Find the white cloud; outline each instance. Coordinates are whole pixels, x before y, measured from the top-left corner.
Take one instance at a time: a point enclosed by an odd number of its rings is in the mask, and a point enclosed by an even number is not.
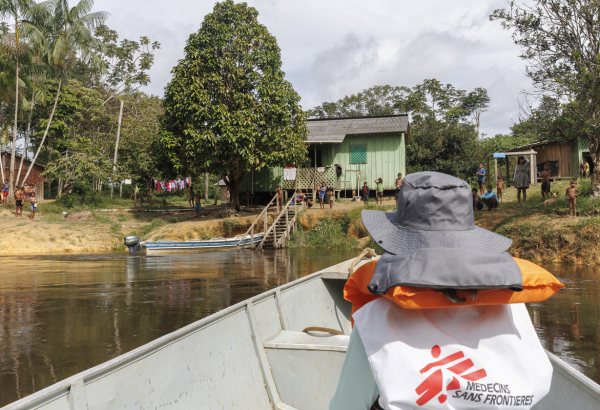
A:
[[[508,128],[518,116],[517,94],[523,89],[532,87],[524,74],[524,63],[518,58],[519,50],[513,43],[509,33],[501,29],[498,22],[490,22],[488,17],[493,10],[507,5],[504,0],[487,1],[463,0],[452,2],[440,0],[423,0],[416,2],[389,0],[295,0],[249,0],[249,4],[257,8],[260,14],[259,19],[277,39],[282,52],[283,68],[289,80],[301,96],[303,108],[309,108],[324,101],[333,101],[371,86],[385,84],[413,86],[427,78],[434,78],[466,90],[481,86],[489,90],[491,102],[489,111],[482,116],[482,132],[491,135],[508,132]],[[183,55],[183,49],[188,36],[199,29],[205,15],[212,10],[215,1],[173,0],[167,4],[154,0],[97,0],[95,10],[109,11],[112,16],[106,24],[118,31],[122,38],[134,39],[143,35],[162,43],[162,49],[156,53],[156,63],[151,72],[152,83],[147,87],[146,92],[162,95],[164,87],[171,77],[170,70]]]

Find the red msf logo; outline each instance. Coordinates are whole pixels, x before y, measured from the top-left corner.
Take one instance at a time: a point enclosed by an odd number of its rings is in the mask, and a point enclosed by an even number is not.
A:
[[[470,359],[463,360],[455,364],[452,363],[464,358],[464,353],[460,351],[446,357],[431,363],[419,371],[423,374],[434,368],[439,368],[429,376],[415,390],[417,394],[422,396],[415,402],[420,406],[424,405],[434,398],[439,395],[438,400],[442,404],[448,399],[446,394],[438,395],[443,392],[443,377],[441,368],[443,368],[447,365],[451,365],[451,367],[446,367],[446,369],[466,380],[474,382],[486,377],[487,375],[484,369],[469,372],[465,375],[464,373],[470,370],[474,365]],[[453,376],[453,380],[446,386],[446,391],[455,390],[460,388],[460,384],[457,378]],[[436,359],[441,355],[441,348],[436,344],[431,350],[432,357]]]

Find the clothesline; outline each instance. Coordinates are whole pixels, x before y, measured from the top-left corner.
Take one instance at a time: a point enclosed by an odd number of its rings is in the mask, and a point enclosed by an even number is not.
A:
[[[157,192],[172,192],[178,190],[183,190],[190,186],[191,181],[189,177],[182,180],[182,179],[173,180],[165,181],[154,180],[155,188]]]

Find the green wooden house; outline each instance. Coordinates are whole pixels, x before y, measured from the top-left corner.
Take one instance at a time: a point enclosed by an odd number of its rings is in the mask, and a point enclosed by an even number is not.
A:
[[[345,196],[350,197],[365,181],[373,188],[375,179],[382,177],[385,190],[394,190],[397,173],[406,174],[405,152],[409,137],[409,127],[408,114],[390,116],[341,118],[307,120],[309,134],[307,140],[309,157],[303,167],[292,164],[285,168],[277,167],[249,173],[242,182],[240,192],[249,191],[253,193],[273,193],[279,184],[286,190],[300,189],[311,193],[315,185],[325,182],[328,187],[333,187],[338,195],[343,191]]]

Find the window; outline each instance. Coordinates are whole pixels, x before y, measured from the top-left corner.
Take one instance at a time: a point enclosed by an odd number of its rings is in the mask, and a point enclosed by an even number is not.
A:
[[[367,163],[367,145],[351,145],[350,148],[350,163],[353,164],[358,164]]]

